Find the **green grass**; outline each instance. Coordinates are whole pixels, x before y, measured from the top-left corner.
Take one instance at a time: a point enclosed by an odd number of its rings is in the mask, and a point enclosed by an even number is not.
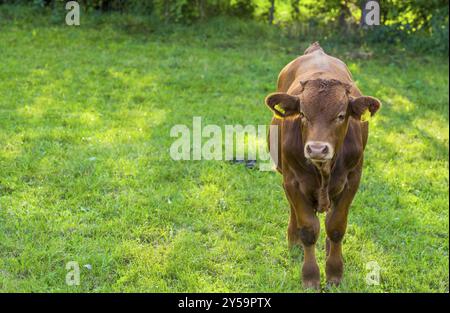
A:
[[[66,27],[45,15],[36,17],[0,7],[0,292],[112,292],[303,292],[300,282],[301,251],[288,252],[286,237],[288,206],[278,173],[253,170],[223,161],[172,161],[169,156],[170,128],[176,124],[191,125],[193,116],[202,116],[203,124],[268,124],[271,116],[263,103],[264,96],[274,91],[279,70],[306,48],[309,39],[290,38],[275,28],[222,19],[190,27],[160,26],[138,18],[102,17],[88,20],[78,28]],[[372,120],[363,178],[349,217],[348,230],[344,240],[345,276],[341,286],[323,291],[342,292],[448,292],[449,272],[449,170],[448,59],[441,57],[419,56],[397,49],[363,60],[345,58],[345,52],[353,48],[324,41],[325,48],[347,62],[358,84],[365,94],[378,97],[384,104],[377,117]],[[67,286],[65,264],[76,260],[82,268],[80,286]],[[381,266],[381,285],[366,285],[366,263],[374,260]],[[322,215],[322,230],[317,252],[324,279],[324,235]]]

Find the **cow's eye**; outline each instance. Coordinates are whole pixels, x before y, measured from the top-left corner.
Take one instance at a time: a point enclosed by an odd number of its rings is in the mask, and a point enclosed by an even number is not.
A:
[[[345,119],[345,113],[341,113],[337,116],[336,120],[339,122],[343,122]]]

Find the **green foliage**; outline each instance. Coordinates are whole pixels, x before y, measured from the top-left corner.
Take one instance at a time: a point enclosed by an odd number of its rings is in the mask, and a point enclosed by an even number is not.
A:
[[[308,36],[312,32],[316,34],[320,33],[324,37],[335,37],[356,42],[367,41],[373,44],[378,43],[402,45],[408,49],[422,53],[448,54],[448,0],[442,0],[389,0],[381,1],[381,26],[373,27],[369,30],[362,30],[360,26],[362,0],[275,0],[275,10],[274,23],[302,36]],[[236,16],[245,19],[252,19],[268,21],[269,17],[270,1],[266,0],[119,0],[80,0],[81,7],[86,12],[119,12],[126,15],[150,16],[160,21],[184,24],[191,24],[197,21],[204,21],[220,15]],[[27,4],[36,8],[50,8],[53,12],[52,22],[59,23],[62,19],[65,0],[3,0],[4,3],[16,3]]]
[[[166,0],[155,0],[155,6],[157,9],[157,15],[162,19],[166,21],[173,21],[178,22],[191,23],[197,20],[202,20],[223,14],[245,18],[253,17],[252,16],[254,8],[252,2],[247,0]]]
[[[168,151],[174,139],[168,135],[175,124],[191,125],[193,116],[203,116],[203,124],[267,124],[272,116],[262,103],[265,96],[274,91],[279,70],[308,46],[309,39],[295,40],[279,28],[239,19],[219,18],[189,26],[159,23],[127,15],[84,16],[80,27],[49,23],[49,13],[0,6],[0,96],[0,270],[0,289],[4,292],[202,292],[303,292],[300,283],[301,251],[288,252],[286,238],[289,207],[281,186],[281,177],[276,173],[248,170],[244,166],[215,161],[180,162],[171,160]],[[348,230],[344,240],[345,274],[342,287],[329,289],[323,284],[323,292],[449,292],[449,270],[449,167],[448,58],[415,54],[392,47],[387,51],[375,50],[371,59],[363,60],[357,56],[358,46],[329,38],[321,42],[325,49],[348,64],[358,85],[365,94],[378,97],[384,104],[378,115],[372,119],[362,182],[350,213]],[[374,260],[381,266],[381,285],[372,287],[365,283],[366,263]],[[82,269],[80,286],[67,286],[65,263],[78,261]],[[325,247],[322,215],[322,229],[317,250],[323,278]]]

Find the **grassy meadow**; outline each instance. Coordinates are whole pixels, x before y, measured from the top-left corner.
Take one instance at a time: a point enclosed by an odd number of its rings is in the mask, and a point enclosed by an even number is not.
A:
[[[264,97],[275,90],[277,76],[282,67],[304,51],[312,39],[320,40],[326,51],[346,61],[361,91],[381,99],[383,107],[372,120],[361,186],[352,207],[344,243],[345,272],[341,287],[326,288],[324,270],[325,258],[324,215],[317,253],[322,273],[323,292],[449,292],[449,137],[448,58],[439,56],[419,55],[400,49],[375,49],[371,58],[359,58],[354,47],[325,38],[295,38],[274,27],[236,20],[219,19],[186,27],[156,25],[139,18],[118,19],[113,16],[81,20],[80,27],[69,27],[51,17],[23,14],[0,5],[0,292],[304,292],[300,283],[301,250],[288,251],[286,237],[289,209],[281,184],[281,176],[274,172],[265,172],[224,161],[173,161],[168,151],[175,138],[170,137],[170,128],[179,123],[192,128],[192,116],[201,116],[203,124],[228,124],[257,125],[270,123],[271,114],[263,102]],[[68,286],[65,281],[68,261],[79,262],[81,270],[80,286]],[[380,265],[381,281],[379,285],[367,285],[368,263],[374,261]]]

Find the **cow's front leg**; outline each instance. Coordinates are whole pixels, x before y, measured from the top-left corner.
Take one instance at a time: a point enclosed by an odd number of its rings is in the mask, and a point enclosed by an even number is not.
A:
[[[345,233],[347,222],[347,212],[338,212],[337,209],[332,209],[332,211],[327,214],[326,221],[327,241],[326,278],[328,283],[332,285],[338,285],[341,281],[343,274],[342,240]]]
[[[327,235],[327,240],[326,245],[327,249],[326,270],[326,278],[328,283],[332,285],[339,285],[342,279],[343,273],[342,241],[342,240],[346,231],[348,212],[350,206],[358,187],[361,174],[360,170],[349,175],[349,182],[337,200],[331,210],[327,214],[325,223]]]
[[[292,228],[296,225],[296,230],[297,234],[294,238],[299,238],[304,250],[304,259],[302,267],[302,280],[304,288],[320,288],[320,272],[315,255],[315,245],[319,235],[320,225],[319,219],[317,217],[313,206],[300,191],[298,183],[292,180],[291,181],[287,180],[284,184],[284,188],[289,201],[294,212],[291,212],[291,218],[295,218],[295,224],[292,222],[288,231],[292,232]]]

